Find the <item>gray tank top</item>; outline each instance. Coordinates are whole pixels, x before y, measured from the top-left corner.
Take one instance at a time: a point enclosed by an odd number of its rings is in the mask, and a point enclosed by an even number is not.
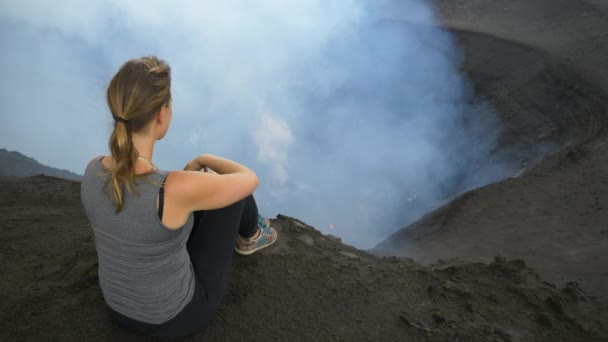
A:
[[[81,200],[93,231],[98,260],[98,273],[101,290],[105,301],[110,308],[130,318],[149,324],[161,324],[176,316],[189,302],[193,297],[196,279],[186,246],[195,219],[191,213],[185,225],[175,231],[164,226],[157,214],[156,203],[160,187],[149,183],[142,179],[135,179],[134,196],[123,187],[124,206],[121,212],[116,215],[111,194],[111,185],[104,187],[107,178],[100,174],[108,171],[100,164],[103,156],[94,159],[87,167],[81,185]],[[160,170],[146,177],[158,184],[162,183],[168,172]]]

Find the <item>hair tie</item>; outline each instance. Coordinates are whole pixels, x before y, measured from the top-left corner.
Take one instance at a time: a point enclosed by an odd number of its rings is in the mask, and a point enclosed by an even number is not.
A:
[[[122,122],[126,124],[130,121],[129,120],[115,116],[113,116],[114,120],[120,122]]]

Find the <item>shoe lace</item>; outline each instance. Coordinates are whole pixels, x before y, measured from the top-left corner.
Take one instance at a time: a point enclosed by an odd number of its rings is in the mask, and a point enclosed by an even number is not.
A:
[[[264,217],[258,214],[258,224],[264,231],[268,230],[268,226],[266,225]]]
[[[261,229],[260,237],[263,236],[264,236],[268,239],[272,239],[272,232],[268,226],[266,225],[264,217],[258,214],[258,224]]]

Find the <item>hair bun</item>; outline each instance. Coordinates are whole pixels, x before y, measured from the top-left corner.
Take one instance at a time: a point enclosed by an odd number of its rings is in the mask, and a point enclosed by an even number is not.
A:
[[[151,68],[150,68],[149,72],[156,75],[163,74],[169,73],[168,72],[168,68],[163,66],[155,66]]]
[[[166,62],[162,60],[155,56],[146,56],[141,58],[140,57],[140,61],[146,65],[149,73],[157,75],[162,74],[167,74],[170,72],[170,68]]]

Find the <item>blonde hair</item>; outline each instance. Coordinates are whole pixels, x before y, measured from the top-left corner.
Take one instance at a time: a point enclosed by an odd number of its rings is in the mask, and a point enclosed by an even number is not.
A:
[[[110,184],[117,214],[122,210],[124,203],[122,188],[123,183],[129,192],[133,195],[134,178],[141,176],[145,178],[156,171],[134,176],[135,163],[140,154],[132,143],[132,132],[137,132],[143,129],[150,121],[154,120],[157,113],[164,106],[168,106],[171,96],[170,86],[171,82],[170,66],[164,61],[152,56],[126,61],[111,80],[107,89],[107,102],[114,120],[114,129],[109,140],[109,147],[114,163],[112,167],[106,175],[111,175],[106,185]]]

